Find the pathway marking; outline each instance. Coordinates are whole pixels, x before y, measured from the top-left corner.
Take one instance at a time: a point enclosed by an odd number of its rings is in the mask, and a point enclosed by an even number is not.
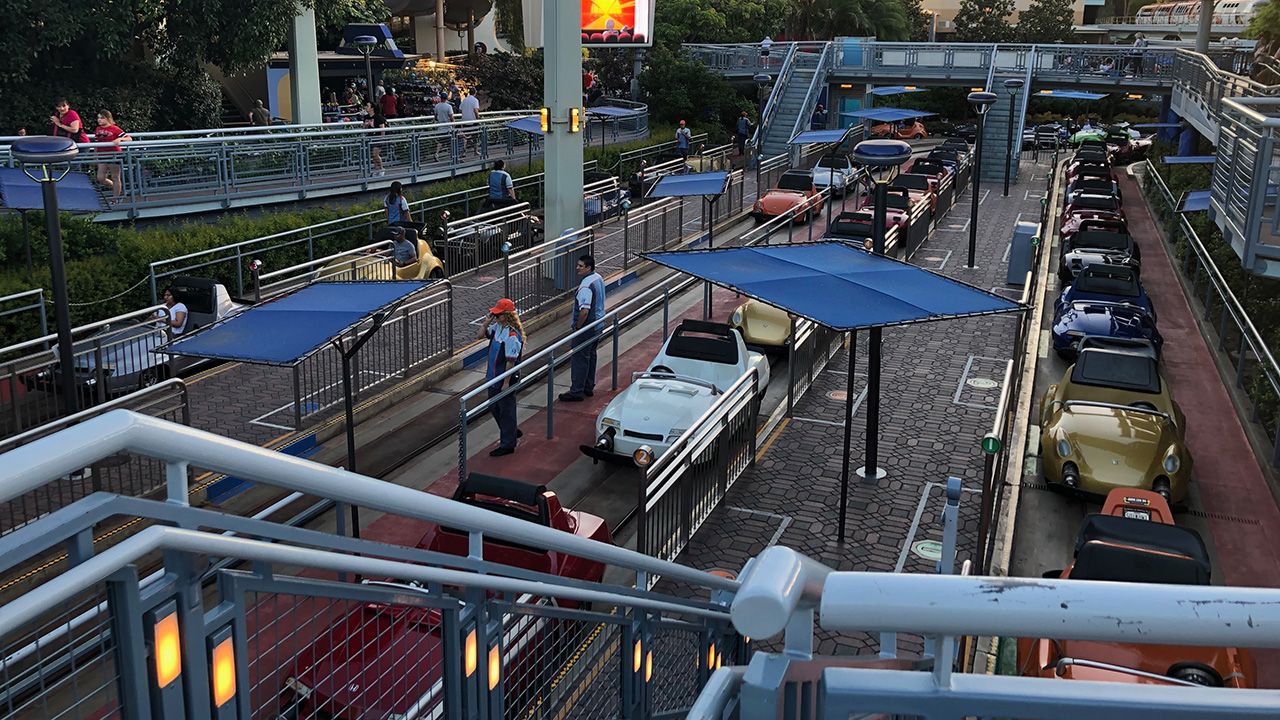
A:
[[[893,572],[900,573],[904,566],[919,527],[920,523],[929,495],[931,488],[936,486],[944,488],[944,503],[945,501],[945,483],[934,482],[930,481],[925,483],[914,515],[906,537],[901,547],[899,556]],[[961,493],[970,493],[981,495],[981,490],[965,488],[962,483]],[[959,544],[959,533],[957,533],[957,544]]]
[[[975,360],[986,360],[1001,363],[1008,362],[1005,359],[971,355],[967,362],[956,391],[953,397],[953,404],[968,407],[983,409],[995,409],[996,405],[963,402],[959,399],[966,386],[978,387],[970,382],[969,374]],[[998,388],[999,382],[991,380]],[[973,379],[981,380],[978,377]]]
[[[792,517],[756,510],[734,506],[725,505],[726,509],[748,514],[765,516],[774,519],[780,520],[780,525],[765,547],[768,548],[776,545],[781,536],[786,529],[793,521]]]

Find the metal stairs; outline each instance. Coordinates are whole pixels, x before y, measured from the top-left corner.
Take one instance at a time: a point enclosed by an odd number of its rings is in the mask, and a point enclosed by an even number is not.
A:
[[[790,61],[794,65],[790,69],[786,68],[779,74],[784,84],[778,96],[777,105],[769,115],[768,121],[763,129],[760,157],[769,158],[788,152],[788,144],[797,121],[806,110],[805,105],[810,88],[821,66],[822,52],[799,50],[792,55]]]

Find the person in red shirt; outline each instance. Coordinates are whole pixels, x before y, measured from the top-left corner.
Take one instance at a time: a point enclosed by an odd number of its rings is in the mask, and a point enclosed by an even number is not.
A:
[[[394,87],[392,90],[384,95],[379,100],[383,114],[386,118],[391,119],[398,117],[397,108],[397,103],[398,99]]]
[[[97,114],[97,126],[94,132],[93,143],[112,143],[111,147],[99,148],[98,152],[103,153],[104,160],[111,157],[110,153],[117,153],[122,150],[121,143],[131,139],[121,128],[114,124],[112,112],[104,110]],[[122,193],[122,183],[121,163],[105,161],[97,163],[97,180],[112,191],[113,197],[120,197]]]
[[[84,131],[80,116],[75,111],[70,109],[68,101],[64,98],[59,98],[55,103],[55,114],[50,117],[51,129],[50,134],[54,136],[67,137],[78,143],[86,143],[88,139]]]

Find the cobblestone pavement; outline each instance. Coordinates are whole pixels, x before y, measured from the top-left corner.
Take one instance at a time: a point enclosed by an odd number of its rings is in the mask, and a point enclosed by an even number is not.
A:
[[[230,363],[189,380],[192,426],[257,445],[271,444],[291,434],[294,430],[294,383],[291,369]],[[501,265],[451,278],[454,284],[452,349],[459,350],[474,342],[476,326],[504,293]],[[303,418],[303,427],[312,427],[341,413],[340,361],[335,350],[327,349],[317,358],[307,361],[312,367],[299,388],[307,408],[315,413]],[[658,249],[658,243],[669,243],[701,231],[703,214],[700,198],[687,198],[680,213],[669,213],[668,224],[633,222],[627,237],[631,268],[647,237],[649,249]],[[595,251],[601,272],[608,277],[623,270],[624,236],[620,218],[596,228]],[[378,370],[366,368],[360,376],[368,386],[357,395],[357,403],[383,391],[404,378],[393,369],[384,367]],[[398,336],[383,331],[362,350],[361,357],[378,353],[400,357]],[[748,208],[756,196],[754,172],[747,172],[744,179],[741,202]],[[544,293],[569,297],[567,291],[556,291],[549,277],[540,277]],[[431,344],[442,349],[441,343],[415,339],[416,346]],[[415,349],[415,357],[431,351]],[[729,203],[721,202],[721,211]]]
[[[1018,316],[987,316],[884,329],[883,346],[879,464],[888,475],[870,484],[851,473],[845,545],[837,544],[843,429],[841,425],[849,366],[848,353],[842,351],[828,365],[760,453],[756,465],[743,475],[677,560],[699,568],[740,571],[746,561],[774,543],[786,545],[839,570],[934,573],[934,561],[911,549],[917,542],[942,540],[941,516],[948,476],[962,479],[957,566],[975,553],[983,463],[979,442],[993,423],[1006,365],[1012,354]],[[1022,289],[1005,287],[1006,250],[1016,219],[1037,220],[1048,166],[1023,165],[1023,181],[1002,198],[1000,184],[987,183],[981,190],[975,271],[965,268],[970,195],[967,191],[916,254],[913,263],[952,278],[1017,298]],[[851,468],[863,465],[865,444],[866,332],[857,338]],[[876,652],[876,638],[866,635],[816,631],[817,652],[832,654]],[[920,654],[924,646],[918,637],[899,638],[901,651]],[[663,580],[661,588],[680,594],[692,594],[690,589]],[[780,649],[780,637],[762,644],[771,649]]]

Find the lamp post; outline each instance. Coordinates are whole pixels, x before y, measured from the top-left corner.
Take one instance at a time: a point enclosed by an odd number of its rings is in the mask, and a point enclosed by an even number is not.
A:
[[[853,149],[853,159],[864,167],[875,185],[872,250],[876,254],[885,254],[887,188],[897,167],[910,158],[912,153],[911,146],[903,141],[886,139],[860,141]],[[865,463],[860,472],[865,482],[875,483],[882,472],[878,466],[878,440],[882,328],[872,326],[868,333],[867,417]],[[838,541],[843,543],[845,534],[845,518],[847,507],[848,483],[854,389],[854,363],[856,355],[856,340],[851,332],[844,421],[845,429]]]
[[[368,102],[372,103],[376,100],[376,96],[371,65],[371,55],[378,43],[378,39],[372,36],[362,35],[354,38],[352,42],[363,56],[365,63],[367,86]]]
[[[1004,81],[1004,85],[1010,96],[1010,102],[1004,179],[1003,196],[1008,198],[1009,192],[1011,166],[1014,156],[1012,147],[1014,136],[1014,123],[1016,104],[1015,99],[1020,88],[1024,85],[1024,81],[1020,79],[1009,79]]]
[[[74,351],[72,338],[56,184],[70,171],[70,163],[78,155],[78,148],[69,137],[22,137],[10,145],[10,156],[21,165],[25,174],[41,186],[49,248],[51,280],[57,329],[59,362],[64,405],[67,415],[75,414],[78,408],[74,367]]]
[[[973,193],[972,197],[967,269],[975,269],[976,236],[977,230],[977,216],[979,201],[982,160],[984,125],[985,114],[996,101],[997,97],[993,92],[975,91],[968,94],[968,100],[973,106],[978,116],[977,125],[975,156],[975,167],[972,181]]]

